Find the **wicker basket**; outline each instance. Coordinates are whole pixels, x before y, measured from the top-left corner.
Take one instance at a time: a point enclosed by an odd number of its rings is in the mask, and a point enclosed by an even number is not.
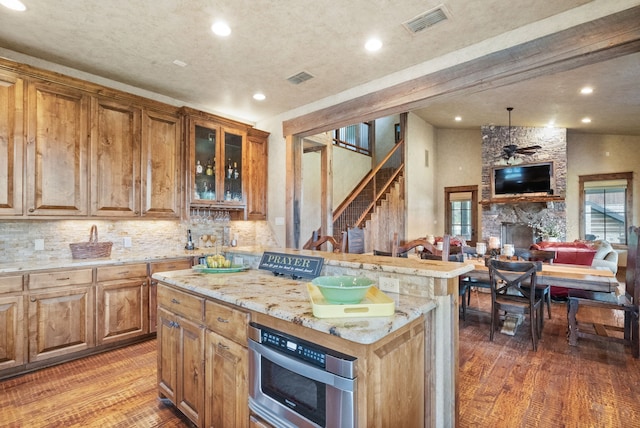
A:
[[[71,249],[73,259],[99,258],[104,257],[109,257],[111,252],[112,242],[98,242],[98,234],[96,225],[92,225],[90,232],[89,242],[77,243],[73,243],[69,244]]]

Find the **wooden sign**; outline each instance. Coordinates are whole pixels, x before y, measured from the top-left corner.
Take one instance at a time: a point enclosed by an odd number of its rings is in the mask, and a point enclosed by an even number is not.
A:
[[[325,258],[281,253],[268,252],[264,252],[258,268],[274,272],[277,275],[291,275],[294,279],[303,277],[310,278],[314,278],[320,275]]]

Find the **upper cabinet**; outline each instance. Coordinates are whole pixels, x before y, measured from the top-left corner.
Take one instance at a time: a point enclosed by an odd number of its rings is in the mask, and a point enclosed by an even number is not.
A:
[[[233,220],[266,220],[266,174],[268,133],[257,130],[248,125],[185,107],[180,108],[69,77],[0,59],[0,217],[26,218],[33,217],[62,218],[94,217],[99,218],[178,218],[189,215],[191,206],[228,211]]]
[[[174,115],[145,110],[143,114],[142,147],[142,178],[141,182],[142,212],[142,217],[165,218],[179,218],[181,206],[181,168],[182,162],[181,137],[181,123],[178,115]]]
[[[88,153],[89,141],[88,134],[90,97],[83,91],[44,82],[35,81],[28,84],[27,114],[26,169],[26,207],[28,215],[43,216],[55,215],[68,216],[82,216],[88,214]]]
[[[191,207],[208,207],[213,209],[229,211],[232,219],[266,219],[266,150],[268,133],[255,130],[246,125],[234,122],[215,116],[184,108],[185,138],[187,144],[186,167],[187,188],[186,195],[187,205]]]
[[[0,215],[19,215],[23,214],[22,196],[23,186],[22,182],[23,170],[23,138],[24,132],[23,128],[24,118],[24,84],[23,80],[12,74],[0,72]]]

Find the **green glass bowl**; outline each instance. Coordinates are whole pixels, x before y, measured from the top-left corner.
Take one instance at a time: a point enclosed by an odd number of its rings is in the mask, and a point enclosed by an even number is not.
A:
[[[361,302],[369,289],[376,281],[367,278],[350,276],[321,276],[313,279],[312,284],[318,287],[327,302],[335,304],[356,304]]]

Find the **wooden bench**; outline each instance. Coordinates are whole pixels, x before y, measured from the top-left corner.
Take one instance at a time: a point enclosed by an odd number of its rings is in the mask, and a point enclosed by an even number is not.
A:
[[[640,316],[639,312],[640,296],[640,263],[639,240],[640,231],[638,227],[630,226],[628,236],[628,247],[627,268],[624,294],[619,296],[614,293],[597,292],[573,289],[569,291],[567,306],[567,312],[569,336],[569,344],[573,346],[577,345],[578,338],[588,338],[618,342],[631,346],[634,358],[640,358]],[[578,322],[577,317],[578,310],[580,305],[600,308],[607,310],[619,310],[624,311],[624,327],[614,326],[591,322]],[[618,332],[618,335],[612,336],[608,333]]]
[[[581,290],[570,290],[567,305],[568,315],[569,345],[577,346],[578,338],[589,338],[599,340],[618,342],[632,347],[633,356],[638,359],[640,349],[637,342],[638,338],[638,306],[633,304],[625,295],[618,296],[614,293],[604,293]],[[625,311],[624,318],[624,327],[610,325],[592,322],[577,322],[578,305],[596,307],[604,309]],[[615,331],[617,334],[612,335]]]

